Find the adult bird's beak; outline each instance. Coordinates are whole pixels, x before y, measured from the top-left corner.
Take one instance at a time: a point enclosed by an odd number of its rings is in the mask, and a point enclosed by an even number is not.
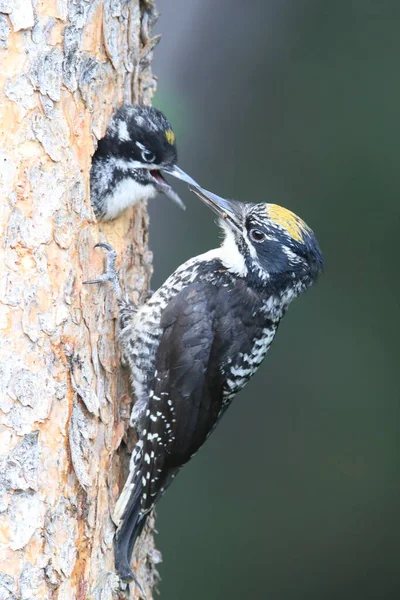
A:
[[[199,186],[195,180],[193,179],[181,169],[176,165],[172,165],[171,167],[164,168],[163,166],[162,170],[169,175],[171,175],[187,183],[196,187],[200,187]]]
[[[182,209],[186,208],[184,204],[177,193],[173,189],[164,178],[160,171],[156,170],[152,170],[150,171],[155,181],[155,187],[159,192],[164,194],[179,205]],[[163,167],[162,171],[179,179],[191,185],[197,186],[198,184],[188,175],[181,169],[177,165],[173,165],[170,167]]]
[[[202,188],[196,184],[196,186],[188,188],[202,200],[204,204],[212,210],[234,230],[240,233],[242,232],[241,221],[242,213],[241,208],[241,204],[238,202],[227,200],[217,195]]]

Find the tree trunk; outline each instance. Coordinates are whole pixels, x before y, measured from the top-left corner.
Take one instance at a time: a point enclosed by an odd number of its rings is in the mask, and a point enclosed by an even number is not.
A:
[[[89,170],[97,139],[103,136],[112,112],[123,102],[149,103],[155,86],[149,63],[157,39],[149,37],[156,10],[151,0],[0,0],[0,261],[0,545],[0,599],[82,599],[140,598],[139,590],[121,591],[114,571],[113,550],[114,525],[109,517],[126,474],[123,467],[126,461],[119,447],[127,422],[131,401],[127,377],[121,372],[115,336],[117,306],[109,286],[84,286],[81,282],[102,273],[104,254],[92,246],[107,239],[117,250],[122,284],[134,298],[147,287],[152,258],[147,248],[147,214],[144,202],[111,224],[96,224],[89,200]],[[135,569],[147,599],[151,600],[158,558],[149,529],[139,547]]]

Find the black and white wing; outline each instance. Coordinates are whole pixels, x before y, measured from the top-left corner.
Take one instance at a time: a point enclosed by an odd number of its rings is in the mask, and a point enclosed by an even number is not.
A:
[[[226,380],[225,366],[240,348],[246,348],[246,337],[250,341],[258,324],[243,323],[243,317],[248,311],[238,304],[243,301],[243,296],[205,282],[196,282],[185,288],[173,298],[163,312],[161,322],[162,334],[156,355],[154,376],[151,384],[147,411],[143,420],[140,439],[133,453],[130,475],[118,502],[114,519],[119,525],[116,546],[116,558],[128,565],[134,543],[142,528],[147,514],[161,496],[183,464],[187,462],[206,440],[218,421],[224,409],[223,391]]]

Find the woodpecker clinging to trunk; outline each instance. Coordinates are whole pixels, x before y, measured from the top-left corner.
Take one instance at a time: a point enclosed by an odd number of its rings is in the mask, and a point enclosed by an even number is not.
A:
[[[195,185],[194,181],[176,165],[177,155],[175,136],[170,124],[162,112],[152,107],[137,105],[124,105],[115,112],[104,137],[99,141],[97,149],[93,157],[90,177],[91,201],[93,209],[98,220],[111,220],[117,217],[127,208],[134,205],[139,201],[154,197],[158,193],[163,193],[178,204],[181,208],[185,208],[180,198],[164,178],[161,171]]]
[[[119,323],[124,355],[130,367],[136,399],[131,418],[131,424],[137,426],[139,439],[131,458],[129,476],[117,503],[113,518],[118,527],[115,545],[115,567],[123,581],[134,579],[130,564],[133,547],[144,526],[147,516],[180,469],[197,451],[212,431],[236,394],[257,370],[271,344],[280,321],[292,300],[315,282],[323,267],[323,258],[314,234],[301,219],[288,210],[272,204],[247,204],[226,200],[200,188],[193,190],[219,217],[225,236],[221,247],[191,259],[178,268],[154,294],[148,302],[137,310],[129,301],[120,301]],[[109,250],[107,273],[94,282],[112,280],[116,288],[115,254],[108,245],[101,244]]]

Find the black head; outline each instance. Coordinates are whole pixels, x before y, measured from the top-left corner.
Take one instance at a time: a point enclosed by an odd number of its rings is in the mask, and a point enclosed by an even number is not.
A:
[[[160,110],[146,106],[131,106],[125,105],[116,111],[108,128],[106,136],[110,142],[108,149],[110,153],[128,161],[134,161],[141,164],[154,164],[160,168],[174,165],[177,161],[177,152],[175,135],[169,122]]]
[[[172,189],[161,174],[161,170],[189,183],[195,184],[194,180],[184,173],[177,165],[177,151],[175,135],[169,122],[161,111],[153,107],[137,105],[124,105],[116,111],[108,127],[105,137],[99,141],[96,157],[111,159],[116,168],[126,173],[126,177],[132,177],[143,185],[152,185],[160,192],[165,194],[182,206],[184,206],[178,195]]]
[[[244,261],[248,275],[256,278],[262,283],[268,282],[283,290],[291,288],[295,295],[315,282],[323,267],[323,256],[314,233],[297,215],[286,209],[273,204],[247,204],[224,199],[201,188],[191,189],[220,217],[221,223],[231,241],[233,241]]]

